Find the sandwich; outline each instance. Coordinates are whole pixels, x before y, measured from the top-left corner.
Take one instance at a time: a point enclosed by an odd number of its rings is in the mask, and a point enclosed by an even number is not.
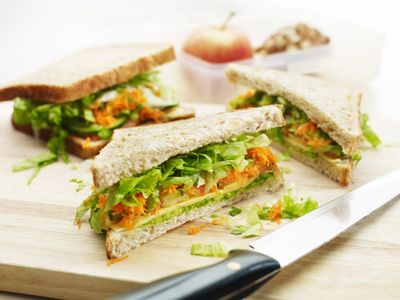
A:
[[[109,258],[120,257],[139,245],[151,240],[184,223],[211,213],[222,207],[252,196],[262,191],[274,191],[282,185],[283,179],[275,157],[268,147],[270,141],[266,134],[266,130],[284,125],[284,120],[281,111],[276,105],[246,110],[231,112],[139,128],[120,129],[115,131],[111,141],[95,158],[92,167],[94,186],[93,193],[77,208],[75,222],[79,224],[86,213],[90,212],[89,222],[94,232],[106,234],[106,253]]]
[[[360,126],[360,109],[361,93],[353,89],[325,81],[317,78],[275,70],[257,68],[235,65],[230,65],[225,72],[231,82],[245,87],[249,89],[246,93],[233,99],[229,104],[229,109],[233,110],[275,104],[283,105],[283,112],[286,122],[285,127],[269,129],[269,136],[273,141],[273,145],[279,149],[285,151],[294,158],[314,168],[344,186],[348,185],[351,180],[353,167],[361,158],[358,147],[362,134]]]
[[[173,120],[194,117],[193,109],[180,107],[173,91],[160,81],[158,71],[153,70],[156,66],[175,60],[174,49],[168,45],[151,45],[126,44],[91,48],[69,56],[30,75],[0,88],[0,100],[14,100],[14,110],[12,116],[12,124],[15,129],[48,141],[47,146],[56,157],[60,156],[67,160],[67,151],[81,158],[89,158],[94,156],[107,144],[116,128],[136,126],[146,124],[167,122]]]

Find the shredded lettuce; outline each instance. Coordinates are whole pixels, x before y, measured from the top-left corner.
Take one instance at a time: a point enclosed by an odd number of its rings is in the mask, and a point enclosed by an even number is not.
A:
[[[369,118],[367,114],[366,115],[365,113],[361,115],[361,127],[363,136],[366,141],[374,148],[376,148],[381,144],[381,140],[380,139],[376,134],[370,127],[368,123]]]
[[[279,153],[278,157],[277,155],[278,161],[280,161],[285,162],[290,160],[290,156],[289,152],[286,151],[284,152]]]
[[[358,150],[352,155],[352,159],[355,163],[357,165],[362,158],[361,153],[362,152]]]
[[[196,256],[217,257],[226,257],[231,249],[230,247],[229,247],[225,244],[221,242],[215,242],[217,243],[205,244],[206,243],[198,244],[193,244],[191,247],[191,255]]]
[[[264,206],[260,208],[259,208],[257,212],[258,216],[261,220],[267,220],[268,218],[268,216],[270,211],[270,207],[268,206]]]
[[[286,191],[283,197],[280,201],[281,201],[282,209],[281,214],[282,218],[291,219],[300,217],[318,208],[318,202],[310,197],[303,197],[299,199],[292,195],[290,188],[288,191]]]
[[[76,183],[77,185],[76,192],[80,192],[81,191],[87,187],[90,186],[90,182],[85,180],[76,178],[73,178],[68,181],[71,183]]]
[[[175,185],[179,189],[185,192],[194,187],[204,186],[204,193],[209,192],[213,187],[217,186],[219,179],[227,176],[233,170],[243,170],[251,161],[251,159],[246,158],[248,149],[256,147],[265,147],[270,143],[266,133],[257,133],[252,135],[248,134],[243,135],[226,142],[205,146],[193,152],[171,158],[159,166],[153,168],[142,174],[124,178],[118,183],[110,189],[105,208],[100,208],[94,207],[92,211],[102,210],[108,217],[111,208],[121,202],[125,205],[130,206],[135,206],[139,205],[137,195],[142,195],[146,200],[146,213],[150,214],[160,204],[160,191],[165,188],[170,187]],[[269,173],[264,173],[259,176],[248,185],[246,189],[259,184],[274,175],[272,171]],[[99,191],[94,191],[92,195],[93,200],[98,195]],[[233,213],[238,213],[238,208]],[[83,218],[82,214],[78,219]]]
[[[244,238],[248,238],[252,237],[261,236],[263,232],[263,228],[261,223],[257,223],[259,224],[256,224],[247,228],[246,231],[243,232],[242,237]]]
[[[46,129],[52,130],[50,139],[47,143],[48,148],[53,155],[49,154],[52,159],[46,159],[40,162],[41,167],[62,158],[64,162],[69,162],[65,141],[71,131],[77,134],[88,135],[98,135],[101,139],[106,140],[111,138],[113,128],[122,126],[127,121],[129,116],[136,113],[136,120],[138,116],[138,111],[122,111],[115,124],[107,128],[97,124],[91,107],[96,100],[104,94],[110,91],[120,91],[127,87],[132,87],[143,86],[149,88],[155,88],[160,93],[160,97],[166,100],[173,100],[173,93],[160,83],[157,70],[137,75],[125,83],[110,87],[86,96],[76,101],[58,104],[52,104],[21,98],[14,99],[13,121],[19,125],[31,125],[35,135],[38,136],[41,130]],[[31,182],[41,168],[35,168],[35,175],[29,180]],[[19,165],[26,164],[26,161],[16,164],[16,168],[20,169]],[[137,110],[142,108],[143,106],[139,104]],[[38,158],[32,158],[34,161]]]
[[[243,225],[234,225],[236,226],[232,226],[231,230],[231,234],[236,235],[240,235],[242,234],[249,229],[249,226]]]
[[[53,153],[42,153],[42,154],[29,158],[18,163],[13,165],[13,172],[18,172],[30,169],[34,169],[33,173],[32,174],[28,180],[28,184],[31,184],[34,179],[38,174],[41,169],[45,166],[57,161],[57,157],[58,156]]]
[[[288,139],[292,142],[296,139],[297,143],[302,143],[302,140],[297,138],[295,133],[299,125],[305,124],[310,121],[305,112],[282,97],[270,95],[260,91],[250,92],[245,95],[240,96],[232,100],[228,106],[232,109],[237,109],[249,107],[255,107],[273,104],[277,104],[282,105],[282,109],[286,122],[286,126],[279,128],[273,128],[268,131],[268,135],[271,139],[276,141],[283,145],[287,144]],[[335,157],[339,159],[354,159],[343,153],[342,147],[337,143],[325,132],[318,127],[315,133],[310,131],[308,133],[310,140],[315,140],[316,142],[303,147],[301,151],[304,155],[314,158],[318,157],[318,155],[326,155],[330,158]],[[376,135],[369,127],[367,123],[368,119],[367,115],[362,115],[362,125],[364,138],[374,147],[380,144],[380,140]],[[361,156],[354,156],[357,163],[360,160]],[[317,146],[319,141],[326,142],[325,146],[324,144]],[[283,156],[280,157],[284,160],[288,159]]]
[[[229,215],[233,217],[234,216],[238,215],[243,211],[239,208],[234,206],[232,206],[229,212]]]
[[[269,220],[274,221],[277,219],[271,219],[270,212],[278,209],[278,218],[291,219],[300,217],[319,207],[318,206],[318,202],[310,197],[299,197],[293,195],[291,189],[288,189],[284,194],[282,198],[278,199],[277,203],[273,205],[271,204],[261,206],[257,204],[254,204],[249,207],[247,213],[246,222],[240,221],[240,217],[230,217],[228,220],[228,226],[231,231],[230,233],[234,235],[239,235],[243,238],[253,237],[262,235],[264,229],[261,220]],[[273,217],[276,217],[275,213]]]
[[[91,227],[96,233],[100,233],[103,231],[104,227],[104,225],[102,219],[102,213],[104,213],[100,210],[96,210],[98,211],[94,211],[89,218],[89,222]]]
[[[228,224],[231,230],[231,234],[236,235],[241,235],[242,238],[247,238],[251,237],[260,236],[261,235],[263,231],[263,227],[261,223],[261,221],[258,215],[258,211],[259,209],[255,204],[248,209],[246,217],[246,224],[240,224],[235,221],[232,217],[228,222]]]
[[[248,211],[247,214],[247,222],[249,226],[253,226],[261,223],[260,219],[258,215],[258,209],[256,205],[252,205]]]

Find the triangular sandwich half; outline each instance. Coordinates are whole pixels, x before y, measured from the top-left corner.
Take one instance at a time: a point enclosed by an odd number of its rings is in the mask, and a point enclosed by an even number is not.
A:
[[[120,257],[139,245],[151,240],[184,223],[211,213],[222,207],[253,196],[263,191],[274,191],[282,185],[283,179],[275,158],[268,147],[270,142],[265,131],[285,124],[281,110],[275,106],[264,107],[237,111],[139,128],[133,128],[116,130],[111,142],[96,156],[92,169],[95,188],[93,192],[76,211],[76,222],[80,223],[83,216],[90,211],[89,223],[95,232],[106,234],[106,251],[109,258]]]
[[[361,158],[357,149],[362,135],[360,124],[360,107],[361,93],[353,89],[316,78],[282,71],[234,65],[230,65],[225,72],[231,82],[244,86],[250,89],[247,93],[232,100],[229,105],[230,110],[274,104],[282,104],[286,122],[286,126],[269,131],[275,145],[282,150],[288,151],[291,156],[318,170],[332,179],[344,186],[348,185],[351,180],[353,165]]]

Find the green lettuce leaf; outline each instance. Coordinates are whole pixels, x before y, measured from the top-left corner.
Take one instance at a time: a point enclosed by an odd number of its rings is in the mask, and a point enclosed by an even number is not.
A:
[[[290,160],[290,153],[286,151],[284,152],[279,153],[277,157],[278,158],[278,162],[279,161],[285,162]]]
[[[30,169],[34,169],[34,170],[32,174],[29,178],[27,184],[31,184],[38,174],[42,168],[56,161],[57,161],[57,155],[56,155],[52,153],[44,153],[27,159],[13,165],[13,172],[18,172]]]
[[[261,223],[260,219],[258,215],[258,209],[256,205],[252,205],[248,211],[247,214],[247,222],[249,226],[253,226]]]
[[[261,223],[257,223],[257,224],[251,226],[247,228],[247,230],[243,232],[242,237],[244,238],[248,238],[252,237],[261,236],[263,232],[263,227]]]
[[[361,153],[362,152],[358,150],[353,154],[351,159],[355,162],[356,165],[360,162],[362,158]]]
[[[91,183],[88,181],[81,179],[75,178],[73,178],[68,181],[71,183],[76,183],[77,185],[76,192],[80,192],[81,191],[85,188],[89,186],[90,186]]]
[[[239,208],[234,206],[232,206],[229,212],[229,215],[233,217],[234,216],[238,215],[243,211]]]
[[[260,208],[259,208],[257,212],[258,216],[261,220],[266,220],[268,219],[269,211],[270,211],[270,207],[269,206],[265,206]]]
[[[290,189],[284,195],[282,201],[281,199],[282,205],[282,210],[281,214],[282,218],[291,219],[300,217],[318,208],[318,202],[310,197],[304,198],[299,199],[301,200],[296,201],[294,196],[292,194]]]
[[[102,233],[103,229],[105,229],[103,223],[102,219],[102,215],[103,211],[101,210],[95,210],[94,212],[93,210],[89,219],[89,223],[90,223],[92,229],[97,233]]]
[[[237,225],[233,227],[232,226],[231,233],[231,234],[236,235],[240,235],[242,234],[249,229],[249,226],[243,225]]]
[[[109,211],[111,207],[119,203],[124,200],[124,204],[129,205],[135,206],[136,198],[135,194],[142,193],[145,198],[147,198],[151,195],[153,195],[156,190],[156,186],[158,182],[161,177],[161,171],[158,169],[152,169],[140,176],[136,177],[124,178],[119,182],[117,187],[111,194],[107,203],[105,210]],[[129,196],[129,199],[125,199]]]
[[[78,208],[77,208],[75,216],[75,224],[79,224],[84,215],[90,210],[95,208],[97,204],[98,198],[98,193],[90,195]]]
[[[29,100],[21,98],[15,98],[14,101],[13,119],[15,123],[19,125],[23,125],[30,124],[30,117],[31,111],[33,107],[33,103]]]
[[[368,123],[369,118],[367,114],[365,114],[365,113],[361,115],[361,127],[364,139],[374,148],[376,148],[381,144],[381,140],[380,139],[376,134],[370,127]]]
[[[231,249],[228,246],[221,242],[216,242],[218,243],[206,244],[201,243],[197,244],[193,244],[191,247],[191,255],[196,256],[218,257],[226,257]]]

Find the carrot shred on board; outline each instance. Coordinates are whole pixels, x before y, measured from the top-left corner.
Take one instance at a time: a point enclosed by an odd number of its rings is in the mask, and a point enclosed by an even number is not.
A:
[[[270,210],[268,214],[268,219],[277,223],[280,223],[281,221],[281,215],[282,207],[281,203],[279,203],[274,205],[273,205]]]
[[[107,266],[110,266],[116,263],[126,259],[128,258],[128,255],[123,256],[118,258],[112,258],[107,260]]]
[[[202,224],[198,226],[193,225],[189,227],[188,231],[188,235],[194,235],[198,233],[203,229],[205,228],[205,224]]]
[[[221,218],[214,219],[210,222],[211,224],[216,225],[222,225],[226,223],[227,222],[227,218],[224,216],[219,217]]]

